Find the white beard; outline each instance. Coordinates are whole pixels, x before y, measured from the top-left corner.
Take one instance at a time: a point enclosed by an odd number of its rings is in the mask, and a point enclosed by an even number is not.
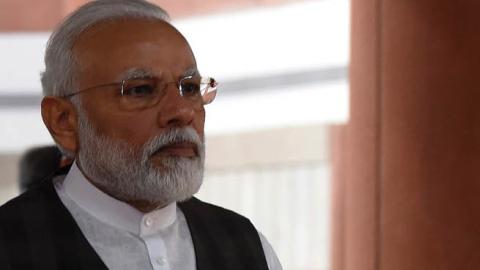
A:
[[[145,143],[140,149],[133,147],[123,140],[116,140],[108,138],[96,131],[82,112],[79,112],[79,143],[78,162],[84,174],[96,186],[109,195],[123,201],[147,201],[154,204],[163,205],[173,202],[186,200],[193,196],[199,189],[203,180],[205,149],[204,144],[195,130],[191,127],[170,129]],[[193,158],[187,157],[163,157],[161,168],[151,163],[151,156],[161,147],[172,143],[185,142],[193,142],[197,147],[198,157]]]

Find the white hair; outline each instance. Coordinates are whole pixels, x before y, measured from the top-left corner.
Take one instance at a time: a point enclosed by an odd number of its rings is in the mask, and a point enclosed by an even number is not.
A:
[[[143,0],[97,0],[84,5],[68,16],[53,32],[47,44],[45,55],[45,63],[46,69],[41,75],[41,79],[44,96],[65,96],[69,94],[74,93],[77,89],[75,73],[75,57],[72,51],[74,45],[79,36],[89,28],[99,23],[109,21],[127,18],[142,18],[169,22],[170,18],[167,12],[161,8],[153,4]]]

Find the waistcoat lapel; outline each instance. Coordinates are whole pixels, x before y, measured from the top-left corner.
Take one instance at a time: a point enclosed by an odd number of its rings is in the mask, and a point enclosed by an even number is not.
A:
[[[268,268],[260,239],[256,230],[249,220],[231,211],[202,202],[195,198],[189,200],[178,204],[185,216],[189,227],[193,242],[195,251],[197,270],[268,270]]]

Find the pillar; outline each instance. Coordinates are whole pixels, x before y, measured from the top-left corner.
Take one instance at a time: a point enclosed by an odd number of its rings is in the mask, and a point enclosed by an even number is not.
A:
[[[342,240],[332,255],[334,270],[402,270],[433,269],[437,270],[480,269],[480,35],[480,2],[476,0],[352,0],[352,25],[350,82],[351,86],[351,118],[347,129],[343,163],[335,165],[334,171],[344,170],[343,188],[334,200],[342,202],[342,213],[332,226],[340,225],[332,241]]]

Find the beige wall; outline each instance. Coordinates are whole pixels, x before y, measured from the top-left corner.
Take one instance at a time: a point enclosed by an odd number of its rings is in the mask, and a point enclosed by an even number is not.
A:
[[[328,161],[329,157],[329,140],[328,127],[323,125],[315,125],[311,126],[303,126],[288,128],[283,128],[253,132],[233,134],[226,136],[215,136],[207,137],[206,143],[207,145],[207,167],[214,170],[227,168],[232,169],[253,166],[268,166],[311,163],[323,163]]]

